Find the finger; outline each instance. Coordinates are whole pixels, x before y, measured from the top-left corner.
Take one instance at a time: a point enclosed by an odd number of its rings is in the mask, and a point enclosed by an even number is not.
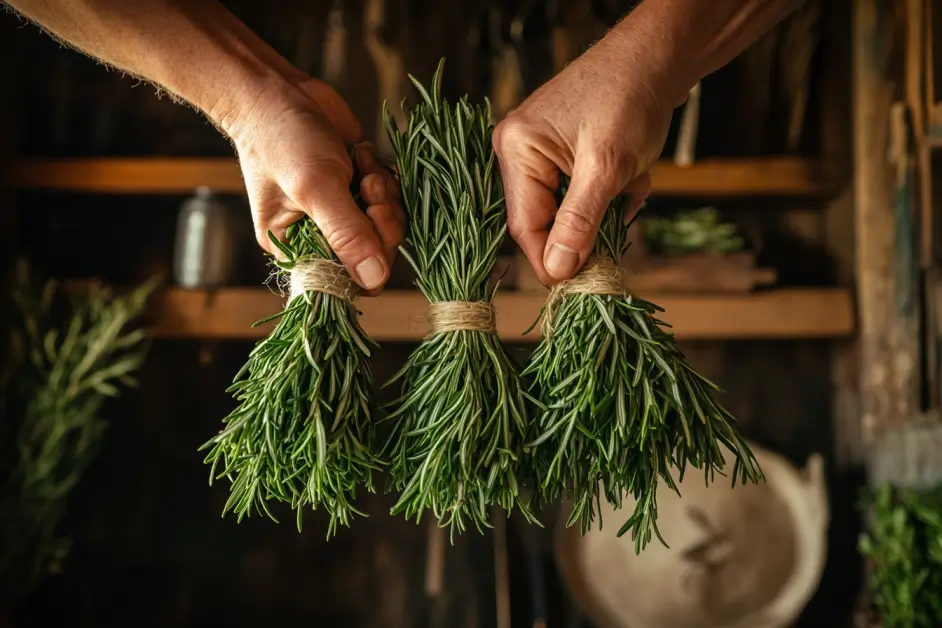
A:
[[[544,265],[548,274],[557,281],[571,278],[584,264],[592,250],[602,218],[610,203],[619,190],[606,182],[612,181],[612,177],[599,177],[596,170],[588,162],[577,162],[567,192],[556,215],[549,235],[544,253]]]
[[[644,206],[651,191],[651,180],[649,172],[645,173],[631,181],[623,190],[623,194],[627,195],[630,199],[625,215],[625,222],[630,223]]]
[[[369,218],[355,203],[349,189],[350,174],[333,165],[324,164],[306,171],[299,180],[288,180],[279,182],[288,197],[315,221],[340,261],[344,264],[353,279],[364,289],[370,291],[380,289],[387,281],[389,269],[382,243]]]
[[[388,187],[385,180],[381,174],[374,172],[363,177],[360,182],[360,195],[367,205],[384,204],[393,200],[390,196]]]
[[[361,180],[360,189],[361,196],[369,206],[376,205],[388,205],[395,219],[404,226],[407,218],[401,204],[398,184],[390,175],[374,173]]]
[[[399,204],[401,195],[399,185],[394,172],[376,158],[375,150],[369,142],[361,142],[354,147],[354,159],[357,171],[364,180],[372,175],[381,178],[385,186],[386,200]],[[361,195],[365,193],[361,190]]]
[[[372,222],[382,242],[388,264],[392,266],[399,247],[403,244],[405,233],[405,223],[400,218],[395,207],[388,204],[370,206],[367,210],[367,215]]]
[[[397,197],[393,195],[385,178],[380,173],[373,173],[363,178],[360,185],[361,196],[368,205],[367,214],[373,222],[387,252],[387,258],[391,265],[395,255],[396,250],[404,238],[406,218],[405,214],[397,201]]]
[[[305,215],[296,208],[290,207],[282,192],[271,180],[249,176],[244,179],[252,215],[256,241],[262,249],[279,260],[283,260],[284,256],[280,249],[272,243],[269,231],[280,241],[286,240],[286,228]]]
[[[525,131],[518,126],[509,125],[506,119],[494,130],[493,143],[499,163],[506,204],[508,231],[531,264],[540,282],[546,285],[556,282],[546,272],[543,262],[543,255],[553,218],[557,208],[555,194],[559,181],[559,166],[531,144]]]

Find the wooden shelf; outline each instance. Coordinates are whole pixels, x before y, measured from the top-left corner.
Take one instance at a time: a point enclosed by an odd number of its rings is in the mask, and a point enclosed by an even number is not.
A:
[[[819,289],[779,289],[751,294],[706,296],[669,294],[643,295],[666,309],[661,318],[673,326],[678,338],[688,340],[836,338],[851,335],[855,329],[851,293],[840,289],[823,288]],[[171,288],[163,292],[158,298],[153,311],[152,325],[156,336],[166,338],[254,339],[269,333],[270,324],[252,329],[251,324],[279,311],[284,298],[263,288],[230,288],[212,292]],[[418,291],[388,291],[379,297],[363,299],[358,302],[363,327],[377,342],[416,341],[423,337],[427,329],[424,320],[428,303]],[[498,332],[507,342],[535,342],[540,334],[535,330],[526,336],[520,335],[535,321],[546,295],[507,292],[499,295],[496,302]]]
[[[244,193],[244,184],[238,165],[234,160],[225,158],[94,158],[85,159],[26,160],[12,166],[8,174],[8,183],[14,188],[112,194],[162,194],[188,193],[203,184],[221,193]],[[723,159],[705,160],[689,167],[679,167],[670,162],[659,162],[652,170],[653,191],[655,195],[672,197],[819,196],[829,193],[835,187],[826,181],[818,164],[811,160],[789,157],[750,159]]]

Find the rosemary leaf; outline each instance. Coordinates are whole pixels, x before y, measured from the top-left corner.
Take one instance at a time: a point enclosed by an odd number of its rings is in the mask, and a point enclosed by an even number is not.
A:
[[[418,347],[391,383],[400,383],[401,396],[389,405],[392,428],[383,453],[389,458],[391,482],[401,495],[391,511],[419,519],[427,509],[454,535],[473,525],[479,530],[490,526],[491,505],[509,512],[516,507],[527,519],[534,520],[519,482],[526,464],[524,446],[526,434],[527,402],[518,369],[495,332],[461,329],[430,334]],[[431,303],[464,302],[491,304],[496,286],[489,281],[506,228],[506,208],[492,144],[489,105],[473,106],[466,97],[450,104],[441,95],[443,60],[436,71],[430,90],[412,79],[422,99],[408,111],[409,127],[400,132],[384,105],[384,118],[396,158],[404,205],[411,227],[403,254],[415,269],[417,286]]]
[[[579,525],[584,533],[591,527],[603,497],[619,508],[625,495],[633,495],[637,505],[619,531],[620,536],[630,531],[638,553],[656,536],[664,543],[657,526],[656,488],[660,480],[676,491],[675,473],[681,478],[688,464],[704,472],[707,483],[724,468],[723,446],[730,448],[738,460],[731,473],[733,483],[757,482],[763,477],[754,456],[734,429],[735,419],[711,397],[716,386],[695,372],[686,361],[673,336],[656,317],[662,308],[629,294],[591,294],[563,292],[552,306],[551,327],[531,356],[523,375],[533,378],[531,392],[545,407],[532,423],[533,481],[538,484],[540,501],[547,504],[571,497],[572,509],[568,525]],[[626,198],[615,199],[604,216],[593,253],[594,259],[618,263],[629,246],[625,218]]]
[[[253,513],[263,513],[277,522],[268,501],[285,502],[295,509],[297,525],[300,532],[303,508],[324,508],[329,515],[328,538],[335,534],[339,525],[349,526],[353,515],[365,515],[352,504],[360,486],[373,493],[372,472],[382,467],[373,452],[372,381],[369,357],[376,345],[361,328],[354,305],[334,295],[306,290],[292,298],[280,314],[265,320],[279,320],[268,337],[258,342],[230,389],[239,406],[223,421],[225,427],[200,449],[209,451],[204,461],[212,466],[210,482],[226,476],[230,481],[230,496],[223,513],[233,512],[239,521]],[[309,259],[338,260],[312,219],[304,218],[288,228],[286,242],[280,242],[269,234],[285,257],[276,263],[281,284],[287,283],[292,269]]]

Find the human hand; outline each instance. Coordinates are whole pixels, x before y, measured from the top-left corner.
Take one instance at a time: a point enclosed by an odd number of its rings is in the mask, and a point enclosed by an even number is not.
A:
[[[499,160],[507,203],[508,231],[528,258],[542,284],[550,285],[573,276],[584,264],[592,250],[603,214],[611,200],[620,193],[631,195],[629,218],[639,211],[651,189],[648,170],[662,151],[676,102],[658,98],[657,72],[645,72],[645,59],[626,53],[625,44],[614,31],[529,97],[496,126],[492,141]],[[557,211],[554,192],[558,189],[560,170],[572,178],[566,196]]]
[[[379,164],[371,146],[363,141],[362,127],[338,93],[321,80],[307,79],[296,86],[278,85],[257,97],[249,110],[224,128],[235,143],[250,202],[257,240],[262,248],[276,256],[280,254],[268,237],[268,230],[283,241],[287,227],[306,214],[312,218],[352,277],[369,294],[376,294],[386,284],[395,254],[404,237],[405,216],[400,203],[398,185],[391,171]],[[360,177],[359,188],[362,199],[368,207],[365,214],[356,204],[349,190],[355,175]]]

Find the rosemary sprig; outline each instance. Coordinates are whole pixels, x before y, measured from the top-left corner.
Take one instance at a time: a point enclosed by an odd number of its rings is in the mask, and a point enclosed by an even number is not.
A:
[[[387,420],[395,421],[385,450],[390,459],[392,484],[401,494],[391,512],[418,518],[429,508],[443,526],[450,526],[452,536],[470,524],[480,530],[489,526],[490,507],[517,508],[529,519],[533,518],[519,486],[526,426],[526,399],[517,368],[494,332],[460,330],[434,333],[425,339],[392,381],[401,384],[401,396],[393,402]],[[460,302],[491,303],[498,285],[489,285],[489,278],[506,231],[506,212],[496,159],[492,149],[489,103],[483,107],[470,104],[466,96],[452,105],[441,96],[443,60],[434,75],[431,92],[410,76],[422,99],[409,112],[409,127],[401,132],[384,105],[384,120],[396,156],[405,209],[410,221],[410,232],[402,252],[417,273],[415,283],[430,303]]]
[[[101,411],[106,400],[137,384],[134,376],[144,360],[147,334],[143,329],[130,329],[143,310],[157,283],[153,280],[128,293],[117,296],[107,288],[97,286],[72,292],[65,300],[57,282],[50,280],[38,288],[25,263],[20,263],[13,287],[13,311],[11,353],[0,384],[0,539],[0,596],[8,602],[28,592],[48,575],[58,571],[69,550],[69,540],[61,527],[70,495],[94,460],[109,422]]]
[[[721,445],[727,446],[738,456],[732,472],[732,482],[758,481],[762,474],[750,450],[733,429],[734,418],[711,397],[717,387],[698,373],[687,363],[667,325],[655,317],[663,310],[651,302],[624,294],[563,293],[552,305],[552,326],[532,355],[523,375],[533,377],[532,393],[546,406],[533,423],[534,473],[542,503],[552,503],[569,495],[573,507],[567,525],[579,524],[584,532],[592,526],[602,494],[614,507],[621,507],[624,495],[632,495],[637,501],[634,511],[618,532],[619,537],[630,530],[639,553],[655,535],[664,543],[657,526],[656,490],[659,479],[677,491],[672,469],[682,477],[687,465],[703,470],[708,483],[725,464]],[[629,246],[625,219],[626,198],[614,199],[602,222],[594,253],[595,259],[618,263]]]
[[[359,486],[373,492],[372,472],[381,466],[373,454],[372,375],[368,359],[376,345],[359,326],[357,309],[349,302],[331,294],[307,290],[291,298],[283,311],[256,324],[279,320],[271,334],[257,344],[229,390],[240,404],[224,421],[225,428],[201,448],[210,450],[204,462],[212,465],[210,482],[226,475],[231,481],[230,494],[222,515],[232,511],[239,521],[257,511],[278,522],[267,502],[273,500],[289,503],[295,511],[299,532],[305,507],[324,508],[330,517],[327,536],[335,535],[338,525],[348,526],[353,515],[366,515],[352,504]],[[288,228],[286,242],[281,242],[268,233],[285,258],[275,262],[283,284],[298,265],[313,259],[338,261],[312,219],[305,218]]]

